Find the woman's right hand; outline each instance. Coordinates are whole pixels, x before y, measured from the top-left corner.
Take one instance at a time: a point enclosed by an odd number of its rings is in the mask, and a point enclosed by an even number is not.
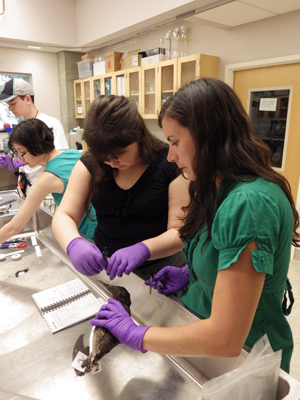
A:
[[[187,264],[181,268],[172,266],[166,266],[159,271],[152,279],[152,283],[150,279],[145,281],[145,284],[152,287],[157,290],[160,294],[168,295],[176,292],[183,288],[189,283],[190,276]]]
[[[102,253],[97,246],[91,243],[86,241],[80,237],[76,237],[68,244],[67,249],[67,253],[71,260],[73,265],[77,271],[87,276],[95,275],[99,273],[107,267],[107,261],[103,257]]]

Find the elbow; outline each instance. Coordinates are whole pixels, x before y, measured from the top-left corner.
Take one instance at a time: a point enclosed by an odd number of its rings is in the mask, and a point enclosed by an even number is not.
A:
[[[222,357],[227,357],[231,358],[238,357],[242,351],[244,343],[240,341],[235,338],[229,338],[226,342],[223,341],[219,350]]]
[[[243,346],[236,345],[232,343],[230,347],[229,345],[226,349],[226,355],[225,353],[224,357],[234,358],[237,357],[241,354],[243,347]]]

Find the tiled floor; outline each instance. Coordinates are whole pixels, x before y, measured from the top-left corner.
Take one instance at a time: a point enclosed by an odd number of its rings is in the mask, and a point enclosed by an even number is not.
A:
[[[289,322],[292,329],[294,340],[294,349],[291,362],[290,375],[300,382],[300,250],[295,250],[294,260],[290,262],[289,274],[288,275],[290,280],[295,301],[291,314],[287,317]]]

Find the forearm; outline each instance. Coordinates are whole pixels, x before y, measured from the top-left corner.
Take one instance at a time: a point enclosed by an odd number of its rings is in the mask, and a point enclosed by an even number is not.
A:
[[[82,162],[78,161],[73,169],[68,182],[68,185],[61,202],[54,215],[52,225],[53,232],[56,238],[64,250],[66,251],[68,244],[75,238],[80,236],[78,229],[79,226],[85,213],[85,203],[89,194],[91,177],[90,174]]]
[[[151,256],[149,260],[153,260],[170,256],[181,250],[182,250],[184,244],[179,237],[178,229],[172,228],[162,234],[156,237],[149,239],[143,241],[143,243],[147,245],[150,251]]]
[[[10,222],[3,226],[0,230],[0,243],[2,243],[4,242],[13,236],[18,234],[21,231],[22,227],[16,226],[12,218],[12,220]]]
[[[52,225],[52,229],[55,236],[60,245],[66,251],[68,244],[75,238],[80,236],[77,223],[72,219],[69,215],[59,211],[58,209],[53,218]]]
[[[142,344],[143,349],[162,354],[175,355],[173,356],[196,357],[234,357],[239,355],[242,349],[241,341],[235,342],[228,332],[228,335],[221,332],[213,328],[209,319],[195,322],[190,324],[174,327],[150,327],[145,333]]]

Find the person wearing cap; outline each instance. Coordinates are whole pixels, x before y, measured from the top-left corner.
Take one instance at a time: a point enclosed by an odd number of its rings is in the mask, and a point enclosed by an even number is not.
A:
[[[34,103],[34,91],[31,85],[22,78],[15,78],[6,82],[0,94],[0,102],[6,102],[10,110],[17,118],[22,117],[26,120],[32,118],[37,118],[45,122],[47,126],[53,130],[54,136],[54,145],[57,150],[63,150],[68,149],[68,146],[63,127],[59,120],[44,113],[39,112]],[[0,168],[7,166],[9,170],[13,170],[19,167],[19,172],[26,176],[28,182],[30,187],[44,169],[42,166],[38,166],[31,168],[22,162],[12,158],[8,155],[2,155],[0,158]]]

